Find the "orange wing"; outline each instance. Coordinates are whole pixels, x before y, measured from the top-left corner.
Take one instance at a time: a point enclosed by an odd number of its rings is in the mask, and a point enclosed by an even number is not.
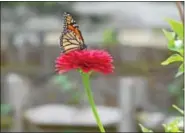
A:
[[[64,15],[66,23],[65,21],[64,26],[66,26],[66,28],[74,32],[79,38],[79,39],[83,40],[82,34],[81,33],[79,29],[79,26],[75,23],[77,22],[73,19],[72,15],[68,14],[70,13],[65,12]]]
[[[74,50],[81,50],[86,48],[86,45],[84,44],[84,40],[81,33],[79,29],[79,27],[74,20],[72,16],[68,13],[64,13],[64,19],[65,17],[64,24],[64,30],[60,38],[60,45],[64,53]]]

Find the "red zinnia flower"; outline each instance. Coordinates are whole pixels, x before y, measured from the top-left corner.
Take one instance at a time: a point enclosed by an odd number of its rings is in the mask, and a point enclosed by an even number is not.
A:
[[[107,74],[113,72],[113,68],[114,68],[112,64],[113,60],[110,54],[105,51],[101,50],[81,50],[79,51],[72,51],[68,53],[64,54],[61,54],[56,60],[56,64],[55,66],[57,71],[60,73],[69,71],[73,69],[81,69],[82,71],[87,73],[93,71],[101,72],[105,74]]]

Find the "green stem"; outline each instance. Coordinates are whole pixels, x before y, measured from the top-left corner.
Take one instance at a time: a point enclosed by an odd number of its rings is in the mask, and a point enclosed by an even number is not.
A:
[[[89,102],[91,106],[93,113],[99,128],[101,132],[105,132],[105,130],[103,126],[103,124],[102,124],[97,111],[95,103],[93,97],[90,86],[89,75],[88,73],[83,73],[81,72],[83,84],[88,97]]]

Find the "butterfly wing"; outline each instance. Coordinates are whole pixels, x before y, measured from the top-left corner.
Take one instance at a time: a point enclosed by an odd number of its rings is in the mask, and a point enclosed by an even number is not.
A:
[[[64,13],[64,19],[65,17],[64,23],[64,27],[63,27],[64,29],[60,38],[60,45],[63,52],[64,53],[75,50],[81,50],[86,48],[86,46],[80,30],[79,31],[79,27],[74,20],[72,16],[68,13]]]

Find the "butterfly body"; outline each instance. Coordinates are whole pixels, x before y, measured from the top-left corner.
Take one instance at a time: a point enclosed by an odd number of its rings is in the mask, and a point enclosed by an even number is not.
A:
[[[60,37],[60,45],[63,53],[67,53],[74,50],[82,50],[87,48],[87,47],[84,42],[84,40],[82,36],[80,29],[79,31],[79,26],[78,26],[73,18],[70,14],[65,12],[64,15],[64,27],[63,27],[64,29],[61,36]]]

